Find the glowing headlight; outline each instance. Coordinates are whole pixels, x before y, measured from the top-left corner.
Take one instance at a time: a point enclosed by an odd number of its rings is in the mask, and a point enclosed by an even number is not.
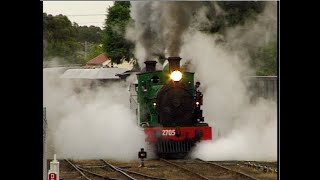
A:
[[[177,71],[173,71],[170,76],[170,78],[174,81],[180,81],[182,77],[182,73],[180,71],[176,70]]]

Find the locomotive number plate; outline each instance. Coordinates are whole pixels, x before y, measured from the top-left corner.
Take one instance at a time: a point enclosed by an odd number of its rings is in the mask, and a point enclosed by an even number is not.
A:
[[[174,136],[175,134],[175,130],[162,130],[162,135],[165,136]]]

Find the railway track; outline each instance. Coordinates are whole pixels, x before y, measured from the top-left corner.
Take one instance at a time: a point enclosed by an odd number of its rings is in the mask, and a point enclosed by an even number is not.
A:
[[[256,178],[247,174],[237,171],[231,169],[225,166],[217,164],[217,163],[205,161],[200,159],[195,159],[197,160],[204,163],[217,167],[218,167],[227,171],[231,173],[232,174],[245,179],[256,180],[260,180]]]
[[[160,161],[162,161],[168,164],[172,165],[181,169],[194,176],[198,177],[198,178],[207,180],[211,180],[211,179],[198,173],[196,173],[196,172],[182,166],[171,161],[163,159],[160,159]]]
[[[266,163],[263,164],[255,162],[245,162],[244,165],[246,165],[246,166],[261,170],[265,172],[272,172],[277,173],[277,168],[275,167],[271,167],[268,165],[266,165]]]
[[[209,162],[217,163],[221,165],[229,167],[230,166],[244,166],[253,168],[258,170],[262,170],[264,172],[270,172],[277,173],[277,162],[270,162],[252,161],[211,161]]]
[[[79,172],[81,176],[80,178],[84,178],[88,180],[96,180],[105,179],[116,180],[129,179],[133,180],[150,179],[166,180],[168,179],[153,176],[142,173],[129,170],[126,170],[119,167],[113,165],[107,161],[102,159],[98,160],[103,163],[102,165],[84,166],[78,165],[75,163],[69,160],[64,160],[67,162],[78,172]],[[113,170],[113,171],[118,173],[116,177],[112,177],[105,174],[108,172],[101,173],[99,174],[95,172],[94,172],[87,169],[94,168],[104,169],[105,172],[107,167],[108,168]],[[113,176],[115,176],[115,175],[113,172]]]
[[[160,161],[161,161],[174,166],[182,170],[192,176],[189,178],[198,179],[210,180],[217,179],[237,179],[241,180],[245,179],[250,180],[260,180],[256,178],[244,173],[236,171],[224,166],[215,163],[204,161],[200,159],[183,161],[174,161],[170,160],[160,159]]]
[[[277,179],[277,174],[270,171],[263,171],[260,169],[253,168],[254,164],[247,161],[205,161],[200,159],[180,160],[172,160],[160,159],[147,161],[147,166],[144,168],[138,168],[137,161],[133,163],[121,162],[104,160],[100,159],[101,160],[83,160],[73,161],[69,160],[61,161],[61,167],[62,173],[60,173],[60,177],[64,180],[72,179],[74,180],[79,179],[102,180],[100,179],[123,180],[131,179],[144,180],[156,179],[161,180],[191,179],[198,180],[198,179],[205,180],[246,180],[273,180]],[[276,163],[261,162],[260,167],[267,166],[276,167]],[[258,163],[255,164],[258,168]]]
[[[92,180],[93,179],[92,176],[98,177],[100,179],[113,179],[106,176],[101,175],[85,169],[80,167],[70,160],[66,159],[64,160],[73,167],[76,171],[80,173],[81,177],[79,178],[84,178],[88,180]],[[88,174],[90,174],[89,176],[88,178]],[[85,174],[86,172],[87,174],[87,175]],[[95,179],[97,179],[96,177]]]

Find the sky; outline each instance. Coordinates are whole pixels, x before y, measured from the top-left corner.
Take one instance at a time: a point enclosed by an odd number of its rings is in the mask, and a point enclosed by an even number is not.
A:
[[[103,28],[106,15],[107,7],[112,6],[114,2],[112,1],[43,1],[43,12],[54,15],[62,14],[67,16],[71,22],[75,22],[80,26],[88,26],[92,25],[97,26]]]

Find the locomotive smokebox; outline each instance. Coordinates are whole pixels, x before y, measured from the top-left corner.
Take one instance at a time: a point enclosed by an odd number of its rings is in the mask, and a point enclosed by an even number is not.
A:
[[[157,62],[155,61],[149,60],[144,62],[146,65],[146,72],[152,72],[156,70],[156,66]]]
[[[176,70],[180,70],[180,62],[181,58],[179,57],[168,57],[169,65],[169,71],[170,73]]]

